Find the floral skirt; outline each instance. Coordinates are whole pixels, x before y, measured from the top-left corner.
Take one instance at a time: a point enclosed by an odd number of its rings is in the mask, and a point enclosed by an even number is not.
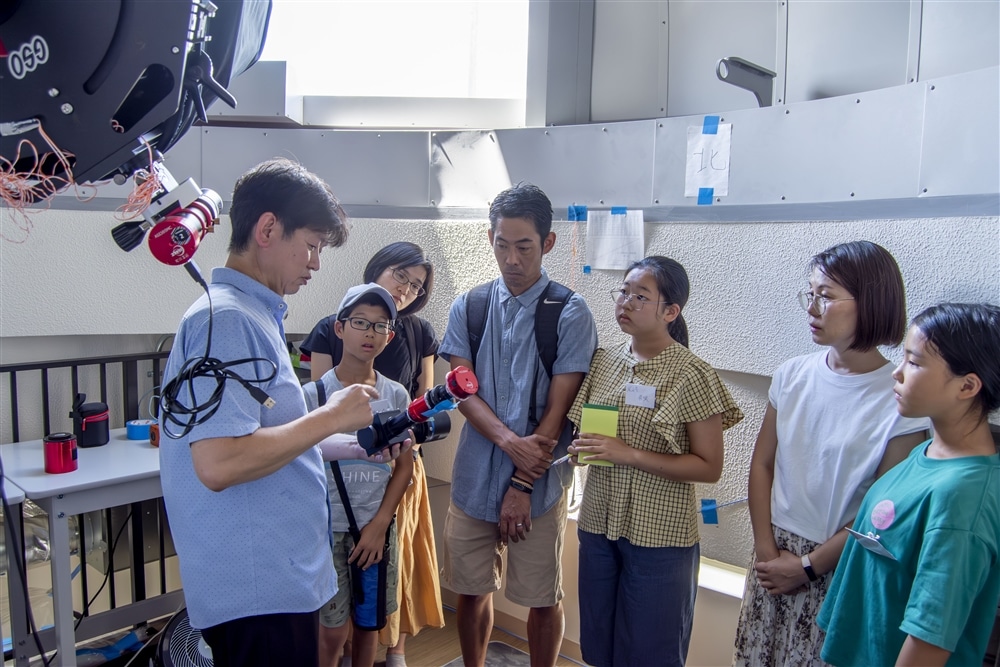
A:
[[[825,635],[815,622],[832,577],[832,571],[822,576],[800,593],[788,595],[771,595],[759,583],[753,566],[755,559],[748,570],[736,641],[734,667],[761,667],[826,666],[820,657]],[[811,552],[819,544],[772,525],[778,548],[799,555]]]

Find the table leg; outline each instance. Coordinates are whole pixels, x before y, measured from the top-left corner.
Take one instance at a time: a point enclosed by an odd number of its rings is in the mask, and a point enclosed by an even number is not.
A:
[[[23,541],[19,538],[23,531],[21,520],[22,514],[22,504],[18,503],[10,506],[11,516],[5,516],[5,547],[7,559],[7,570],[10,611],[10,621],[12,644],[12,650],[16,667],[25,667],[29,666],[28,643],[31,639],[27,618],[25,594],[21,578],[23,563],[19,564],[14,559],[18,557],[18,551],[23,554]]]
[[[64,667],[77,667],[76,655],[70,558],[69,516],[59,508],[60,503],[50,501],[45,508],[48,513],[50,536],[53,604],[56,644],[58,652],[58,664]]]

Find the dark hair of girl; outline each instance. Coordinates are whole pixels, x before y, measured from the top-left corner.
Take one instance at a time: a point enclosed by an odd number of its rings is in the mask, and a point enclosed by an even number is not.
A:
[[[677,305],[682,309],[686,304],[689,297],[690,285],[689,278],[683,266],[673,259],[661,256],[649,256],[630,265],[626,271],[626,276],[634,270],[640,269],[649,271],[654,278],[660,295],[660,301],[666,302],[657,306],[658,308],[673,304]],[[675,341],[687,347],[689,342],[687,326],[683,316],[679,314],[677,318],[668,324],[667,331]]]
[[[845,288],[856,301],[857,319],[855,337],[848,349],[865,352],[879,345],[897,346],[902,341],[906,331],[906,316],[905,293],[901,273],[893,256],[883,247],[869,241],[857,241],[837,245],[827,249],[812,258],[808,266],[809,270],[818,269],[825,275]]]
[[[375,282],[388,268],[407,269],[413,267],[423,267],[426,271],[426,278],[423,285],[424,293],[416,298],[405,308],[399,311],[399,316],[415,314],[425,306],[432,292],[434,271],[433,266],[420,246],[410,242],[400,241],[388,245],[377,252],[369,261],[364,271],[363,280],[367,283]]]
[[[982,387],[976,398],[976,405],[981,411],[980,420],[986,420],[990,412],[1000,407],[1000,307],[990,304],[944,303],[926,309],[914,318],[913,323],[947,364],[951,372],[958,377],[973,373],[981,379]]]

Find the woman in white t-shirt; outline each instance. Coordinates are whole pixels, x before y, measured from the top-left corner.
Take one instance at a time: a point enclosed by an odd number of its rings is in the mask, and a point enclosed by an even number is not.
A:
[[[787,361],[774,372],[765,415],[755,445],[749,475],[749,504],[756,556],[748,572],[736,643],[734,666],[823,665],[820,656],[824,635],[814,622],[860,502],[875,479],[903,459],[925,438],[929,421],[900,417],[896,408],[891,365],[876,346],[900,344],[906,329],[905,295],[900,271],[892,255],[879,245],[862,240],[835,246],[813,257],[809,264],[809,287],[797,296],[807,314],[813,341],[827,349]]]

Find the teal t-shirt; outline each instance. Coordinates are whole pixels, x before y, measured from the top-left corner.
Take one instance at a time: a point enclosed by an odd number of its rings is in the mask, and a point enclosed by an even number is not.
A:
[[[894,665],[907,634],[952,652],[948,665],[981,665],[1000,600],[1000,455],[941,459],[927,458],[928,441],[914,450],[909,457],[878,480],[866,494],[852,529],[870,539],[849,537],[816,623],[828,633],[822,651],[822,659],[836,666],[867,666]],[[879,546],[896,559],[879,552]]]

